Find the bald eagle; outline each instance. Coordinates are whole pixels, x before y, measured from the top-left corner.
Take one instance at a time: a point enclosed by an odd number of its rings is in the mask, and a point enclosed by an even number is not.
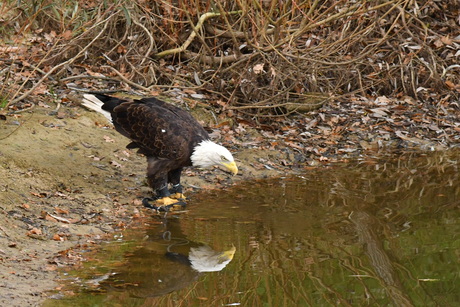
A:
[[[169,208],[176,204],[183,204],[185,199],[180,182],[182,169],[188,166],[194,166],[200,168],[207,168],[215,165],[221,166],[235,175],[239,171],[232,155],[226,148],[211,141],[207,132],[189,113],[178,107],[155,98],[144,98],[137,100],[122,99],[100,94],[84,94],[83,105],[104,115],[114,126],[117,131],[131,140],[127,148],[138,148],[138,152],[146,156],[147,160],[147,176],[148,184],[156,193],[154,208]],[[147,197],[144,201],[144,205],[149,206]]]

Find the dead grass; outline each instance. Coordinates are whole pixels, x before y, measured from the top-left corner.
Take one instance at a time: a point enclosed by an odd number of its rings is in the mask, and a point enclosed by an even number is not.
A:
[[[161,88],[183,87],[214,94],[216,105],[256,118],[271,117],[294,112],[310,103],[312,93],[322,98],[309,107],[317,107],[329,99],[343,99],[353,94],[368,96],[411,96],[421,101],[435,103],[458,100],[460,89],[458,59],[460,51],[459,3],[454,0],[438,2],[405,0],[352,2],[341,0],[324,1],[308,0],[302,2],[269,0],[263,1],[174,1],[83,1],[69,0],[62,2],[43,0],[30,3],[22,1],[17,7],[13,1],[1,8],[3,12],[14,10],[20,14],[7,14],[2,18],[3,30],[16,40],[2,43],[17,46],[21,37],[33,40],[27,56],[18,56],[21,62],[9,67],[9,75],[29,71],[29,77],[10,80],[16,90],[12,92],[4,74],[2,94],[8,86],[10,104],[23,100],[43,82],[53,81],[55,86],[64,87],[67,83],[101,77],[118,80],[108,84],[115,88],[136,89],[149,94]],[[11,62],[11,52],[3,52],[0,58],[3,67]],[[24,69],[24,60],[31,65]]]

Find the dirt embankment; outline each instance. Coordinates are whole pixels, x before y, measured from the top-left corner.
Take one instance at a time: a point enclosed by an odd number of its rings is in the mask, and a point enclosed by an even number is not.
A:
[[[99,241],[128,226],[133,219],[154,213],[142,206],[141,199],[151,193],[145,181],[146,158],[124,148],[130,141],[107,125],[103,116],[86,110],[72,103],[55,110],[42,103],[42,107],[14,115],[0,116],[0,230],[0,306],[37,306],[49,295],[46,291],[56,288],[57,267],[80,262],[81,255],[70,248],[77,246],[84,248],[98,245]],[[212,133],[212,138],[234,152],[241,173],[234,177],[221,171],[188,169],[182,176],[188,197],[200,189],[222,189],[239,181],[270,176],[280,176],[306,166],[322,163],[333,163],[355,157],[374,158],[381,149],[385,154],[395,150],[441,150],[458,147],[458,109],[453,107],[446,109],[435,109],[422,105],[423,119],[410,100],[378,105],[365,101],[352,101],[346,105],[337,102],[298,118],[280,134],[253,129],[248,125],[238,125],[231,129],[224,124]],[[206,123],[214,123],[214,117],[198,107],[192,110],[195,117],[201,118]]]
[[[56,113],[47,108],[36,108],[31,112],[24,112],[0,121],[0,231],[0,306],[37,306],[47,295],[45,291],[58,286],[54,281],[57,277],[56,269],[68,261],[78,261],[78,255],[69,252],[70,247],[97,244],[98,239],[127,226],[132,219],[152,212],[142,207],[140,199],[150,193],[145,184],[145,158],[125,149],[129,141],[109,127],[104,126],[103,117],[78,107],[61,107]],[[233,177],[218,171],[199,172],[190,168],[184,175],[183,180],[189,195],[197,188],[217,188],[246,179],[271,175],[279,175],[284,173],[263,165],[264,161],[285,160],[285,154],[277,151],[263,151],[247,148],[239,148],[236,156],[241,172],[239,176]]]

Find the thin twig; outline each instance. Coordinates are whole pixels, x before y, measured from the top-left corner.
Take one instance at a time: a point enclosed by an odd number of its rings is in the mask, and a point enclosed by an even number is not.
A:
[[[132,86],[145,91],[149,92],[152,89],[148,88],[147,88],[141,85],[131,81],[125,77],[124,78],[123,74],[113,67],[105,65],[104,65],[100,67],[103,68],[107,68],[111,70],[117,74],[122,80],[124,82]]]
[[[137,25],[142,28],[149,38],[150,44],[149,42],[149,47],[146,52],[139,65],[140,66],[143,64],[146,59],[148,59],[153,50],[155,45],[155,41],[151,33],[150,32],[143,24],[136,20],[136,18],[132,18],[133,23]]]
[[[58,81],[64,82],[81,79],[97,79],[109,81],[115,81],[119,82],[119,80],[114,78],[103,76],[88,75],[84,74],[80,74],[80,75],[71,76],[64,78],[63,78]]]

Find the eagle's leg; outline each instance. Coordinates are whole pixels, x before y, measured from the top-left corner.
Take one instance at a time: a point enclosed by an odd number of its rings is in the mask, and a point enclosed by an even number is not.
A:
[[[180,183],[172,186],[169,190],[171,194],[170,198],[179,199],[185,200],[186,198],[183,193],[183,187]]]
[[[164,161],[152,157],[148,157],[147,160],[148,161],[147,176],[148,185],[156,192],[156,197],[153,201],[152,206],[149,202],[149,199],[144,199],[143,202],[144,206],[153,208],[158,210],[167,211],[171,208],[176,205],[182,206],[184,204],[180,200],[171,198],[171,194],[168,189],[168,184],[167,182],[168,174],[161,171],[164,167]]]
[[[157,195],[157,197],[154,203],[160,207],[163,206],[170,206],[175,204],[178,203],[178,200],[172,198],[170,193],[167,187],[167,185],[164,186],[156,191]]]
[[[182,170],[182,168],[181,168],[170,171],[168,174],[168,180],[172,185],[171,189],[169,191],[171,194],[171,198],[182,200],[186,200],[186,198],[183,193],[183,187],[180,183],[180,179]]]

